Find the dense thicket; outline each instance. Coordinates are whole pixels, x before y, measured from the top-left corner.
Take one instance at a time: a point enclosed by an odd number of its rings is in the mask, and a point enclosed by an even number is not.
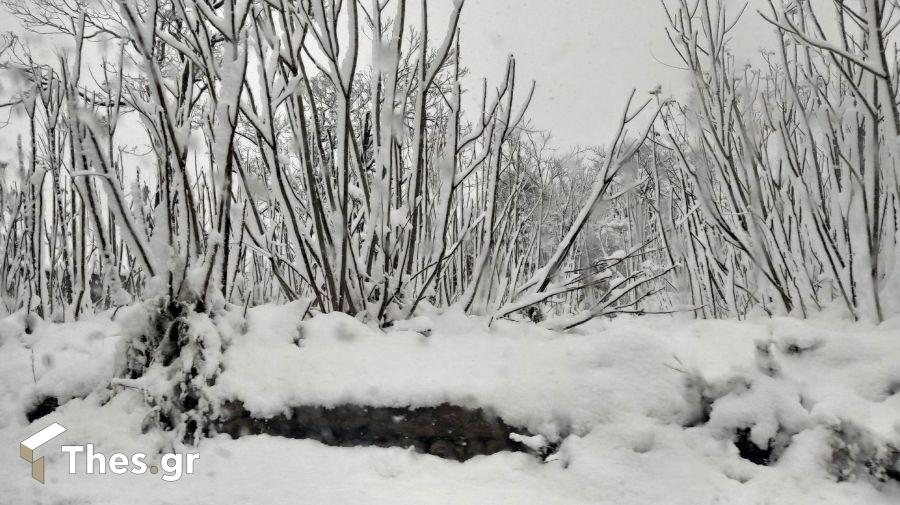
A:
[[[883,0],[837,1],[829,4],[797,0],[759,13],[774,30],[774,50],[762,53],[757,64],[738,65],[727,42],[741,12],[727,13],[727,2],[681,2],[668,10],[671,41],[691,77],[692,98],[684,104],[669,103],[661,116],[661,128],[677,169],[670,179],[671,189],[659,207],[673,209],[672,228],[683,246],[679,256],[692,299],[702,303],[705,316],[743,315],[754,306],[772,313],[790,313],[805,317],[837,302],[855,319],[879,321],[898,308],[898,214],[900,198],[897,92],[898,61],[892,37],[898,19],[897,2]]]
[[[22,79],[8,106],[24,113],[20,153],[9,153],[3,187],[2,274],[5,308],[56,321],[141,300],[170,300],[203,311],[282,300],[310,299],[310,310],[340,310],[383,323],[410,315],[423,300],[439,306],[457,303],[470,312],[509,315],[544,301],[560,317],[582,308],[588,312],[557,323],[567,327],[600,314],[635,308],[643,297],[638,289],[660,273],[631,259],[647,245],[615,229],[610,244],[598,244],[597,210],[607,198],[606,215],[620,214],[621,169],[631,163],[647,129],[630,136],[625,129],[649,103],[627,107],[614,143],[602,152],[558,156],[547,149],[547,137],[527,126],[524,115],[534,87],[517,82],[515,60],[510,56],[501,84],[481,87],[478,110],[462,111],[463,48],[457,23],[464,3],[458,0],[440,33],[429,33],[428,2],[409,7],[405,1],[164,0],[72,3],[43,0],[4,3],[29,28],[51,31],[69,39],[72,50],[57,61],[41,61],[12,35],[5,40],[4,69]]]
[[[898,17],[894,1],[838,2],[825,6],[798,0],[757,14],[725,9],[732,4],[707,0],[666,2],[670,39],[691,83],[692,93],[683,101],[666,100],[657,90],[629,97],[611,144],[560,155],[525,117],[535,87],[518,81],[512,56],[500,84],[463,91],[465,44],[458,26],[464,2],[456,1],[437,29],[427,2],[330,0],[167,0],[117,1],[4,0],[4,5],[26,28],[51,34],[69,48],[55,58],[42,58],[12,33],[3,42],[4,106],[14,114],[7,131],[19,131],[17,151],[3,153],[0,278],[5,312],[24,311],[30,320],[69,320],[91,312],[147,301],[208,313],[274,301],[309,300],[309,311],[343,311],[383,324],[412,315],[423,302],[499,317],[526,315],[557,328],[570,328],[595,317],[627,312],[689,310],[702,317],[743,316],[755,309],[806,316],[837,302],[854,318],[880,320],[895,307],[899,190],[897,161],[897,61],[891,39]],[[774,49],[747,65],[737,63],[726,42],[741,15],[764,15],[773,30]]]

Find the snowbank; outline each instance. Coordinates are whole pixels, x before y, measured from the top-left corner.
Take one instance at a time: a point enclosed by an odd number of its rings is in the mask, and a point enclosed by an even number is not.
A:
[[[458,313],[428,314],[381,332],[344,315],[332,314],[301,321],[303,304],[251,308],[246,333],[229,335],[214,393],[221,399],[241,400],[257,416],[275,415],[294,405],[357,403],[374,406],[429,406],[445,402],[492,409],[506,421],[552,440],[562,437],[560,449],[545,462],[521,452],[479,456],[463,464],[401,449],[327,447],[312,441],[251,435],[234,441],[224,435],[200,441],[198,472],[171,484],[149,476],[67,475],[64,454],[46,450],[48,483],[43,486],[28,479],[29,467],[11,450],[25,437],[54,421],[69,428],[59,443],[93,443],[109,451],[157,451],[170,441],[154,430],[142,433],[140,424],[150,410],[136,391],[126,389],[111,398],[105,387],[114,368],[117,325],[106,320],[42,328],[34,335],[24,337],[14,318],[0,321],[0,383],[3,405],[0,462],[9,471],[0,480],[0,503],[95,503],[182,503],[455,503],[555,503],[678,504],[745,503],[801,504],[898,503],[900,485],[871,468],[891,464],[889,449],[900,445],[900,319],[875,327],[835,320],[696,321],[670,317],[622,318],[562,334],[519,323],[465,317]],[[44,393],[76,398],[30,426],[23,417],[29,403]],[[734,440],[740,430],[771,459],[766,467],[742,458]],[[38,356],[52,349],[53,367],[37,366],[32,381],[30,348]]]
[[[215,389],[222,399],[240,399],[253,414],[268,417],[297,405],[335,405],[350,403],[378,406],[431,406],[446,402],[463,406],[494,409],[506,422],[555,438],[561,432],[587,433],[596,423],[609,421],[621,413],[639,413],[675,423],[686,408],[677,374],[664,365],[673,358],[672,338],[634,326],[604,336],[555,333],[529,325],[496,320],[489,329],[485,322],[452,314],[434,318],[428,331],[397,330],[384,332],[369,327],[344,314],[328,314],[300,323],[302,312],[264,306],[249,313],[249,332],[231,343],[224,357],[224,368]]]

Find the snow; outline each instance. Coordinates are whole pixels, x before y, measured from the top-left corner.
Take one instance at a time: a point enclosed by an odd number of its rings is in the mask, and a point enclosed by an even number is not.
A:
[[[311,404],[333,406],[345,403],[362,403],[374,406],[430,406],[445,402],[470,407],[490,407],[509,423],[556,438],[561,430],[584,432],[597,423],[615,417],[618,412],[638,412],[674,421],[684,408],[676,373],[662,365],[672,356],[666,345],[654,345],[655,335],[627,329],[612,338],[597,338],[593,335],[566,335],[507,321],[495,321],[489,329],[483,320],[465,319],[460,313],[435,318],[430,337],[416,331],[382,331],[373,329],[342,313],[325,314],[300,324],[300,310],[292,318],[283,314],[277,317],[266,307],[260,315],[250,310],[248,335],[232,344],[223,357],[224,369],[213,390],[224,400],[240,399],[253,414],[264,416],[276,415],[291,406]],[[259,362],[266,362],[266,373],[257,373]],[[293,341],[302,335],[299,347]]]
[[[21,313],[0,320],[0,414],[0,429],[17,420],[24,420],[25,412],[44,398],[50,396],[59,398],[61,402],[78,396],[84,396],[113,377],[117,344],[119,339],[114,326],[97,321],[57,324],[39,324],[31,335],[24,333],[24,318]]]
[[[527,436],[515,433],[510,434],[511,439],[521,443],[530,449],[538,453],[548,446],[548,441],[544,435]]]
[[[512,436],[537,449],[559,441],[559,450],[544,461],[531,454],[504,452],[460,463],[400,448],[330,447],[315,442],[258,435],[233,440],[224,435],[203,439],[197,448],[183,447],[156,429],[141,430],[150,409],[137,390],[121,387],[115,395],[106,387],[115,374],[119,335],[134,333],[140,311],[61,325],[39,325],[34,335],[24,335],[20,313],[0,320],[0,444],[10,450],[0,451],[0,503],[123,503],[244,503],[527,504],[531,503],[700,504],[890,504],[900,500],[900,484],[879,483],[860,472],[839,483],[832,469],[836,427],[852,425],[865,435],[865,443],[900,446],[900,318],[877,325],[850,323],[824,314],[810,321],[781,318],[740,321],[695,321],[682,316],[621,317],[607,322],[593,321],[573,332],[559,333],[527,323],[464,316],[460,311],[424,309],[417,317],[381,331],[342,314],[317,315],[302,322],[306,301],[281,306],[267,305],[249,309],[245,331],[227,335],[221,372],[210,392],[220,399],[239,399],[255,414],[271,415],[302,404],[336,405],[351,402],[374,406],[426,406],[446,402],[489,409],[523,432]],[[199,452],[196,472],[172,483],[146,475],[67,475],[67,456],[50,445],[93,443],[99,451],[156,453],[163,451]],[[17,457],[17,443],[55,421],[68,429],[40,452],[47,458],[46,485],[30,480],[30,467]],[[750,439],[763,446],[771,440],[778,460],[766,467],[742,459],[732,441],[737,428],[750,428]],[[47,393],[71,399],[54,412],[29,425],[24,412]],[[35,381],[31,372],[31,348],[35,353]],[[51,354],[50,366],[40,357]]]

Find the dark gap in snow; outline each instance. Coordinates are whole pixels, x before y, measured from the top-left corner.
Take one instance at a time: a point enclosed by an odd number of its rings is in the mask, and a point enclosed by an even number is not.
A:
[[[39,403],[26,413],[26,417],[29,423],[41,418],[55,411],[59,406],[58,398],[51,396],[43,398]]]
[[[893,396],[900,393],[900,380],[894,380],[889,383],[885,389],[884,396],[880,401],[884,401]]]
[[[822,347],[823,341],[818,338],[811,339],[804,341],[804,340],[793,338],[795,339],[786,339],[786,341],[780,343],[778,346],[782,352],[788,355],[793,355],[798,356],[810,352],[815,351]]]
[[[481,409],[470,409],[445,403],[434,407],[405,408],[401,407],[372,407],[347,404],[329,408],[318,406],[302,406],[291,408],[289,415],[281,414],[268,418],[253,417],[238,400],[223,406],[223,414],[215,424],[216,431],[229,434],[234,438],[247,435],[263,434],[299,439],[312,439],[331,446],[367,446],[412,448],[417,452],[435,455],[443,458],[464,461],[476,456],[493,454],[502,451],[516,451],[545,456],[554,451],[556,446],[541,448],[536,452],[523,444],[510,438],[510,434],[532,436],[528,431],[508,425],[500,418]]]
[[[751,439],[751,429],[747,427],[736,429],[734,443],[738,450],[741,457],[758,465],[768,465],[773,462],[772,455],[773,450],[771,442],[764,448],[757,446]]]

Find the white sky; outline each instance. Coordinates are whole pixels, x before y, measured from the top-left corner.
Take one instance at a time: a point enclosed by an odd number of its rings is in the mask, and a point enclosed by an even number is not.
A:
[[[472,71],[466,86],[476,87],[484,76],[494,85],[502,76],[506,54],[513,53],[516,57],[520,83],[537,80],[536,93],[529,111],[535,127],[553,130],[554,144],[560,147],[608,144],[631,88],[637,88],[637,97],[643,97],[658,84],[662,84],[664,94],[682,95],[688,86],[684,72],[666,66],[680,63],[670,46],[664,30],[668,22],[659,0],[466,0],[461,21],[463,62]],[[774,31],[763,23],[753,8],[748,8],[733,41],[734,49],[742,58],[754,54],[758,48],[773,41]],[[736,15],[745,2],[741,0],[724,0],[725,5]],[[451,0],[431,0],[435,10],[449,5]],[[760,0],[751,0],[750,7],[763,6]]]

